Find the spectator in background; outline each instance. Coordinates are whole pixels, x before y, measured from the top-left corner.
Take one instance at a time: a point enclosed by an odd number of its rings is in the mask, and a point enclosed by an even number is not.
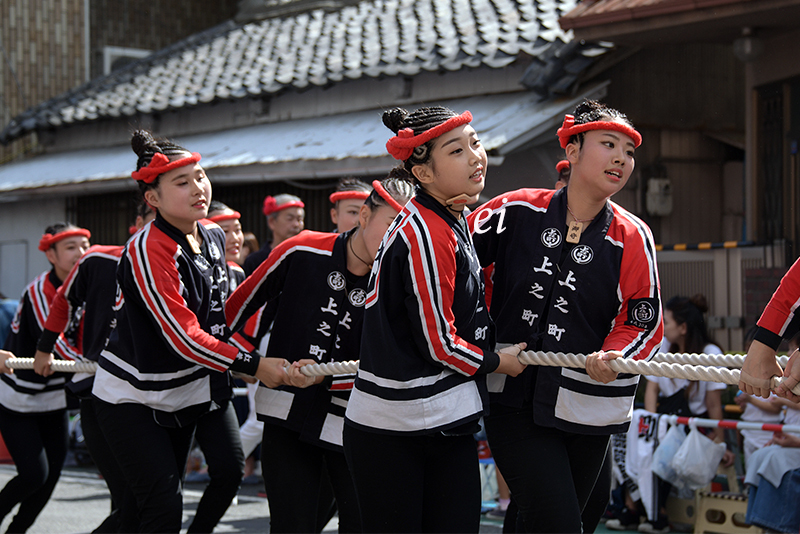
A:
[[[244,240],[242,246],[238,261],[239,265],[243,265],[247,257],[251,254],[260,249],[259,244],[257,239],[252,232],[244,232],[243,235]]]
[[[741,420],[750,422],[769,423],[780,423],[782,418],[782,405],[779,397],[773,394],[767,400],[739,391],[734,400],[736,404],[742,408]],[[749,468],[749,459],[755,451],[763,447],[772,440],[772,433],[764,430],[740,430],[743,441],[743,446],[745,466]]]
[[[767,446],[753,453],[744,483],[749,486],[746,519],[746,523],[765,528],[769,532],[797,532],[800,527],[800,508],[796,505],[800,497],[800,437],[776,431],[770,444],[780,446]]]
[[[267,258],[271,250],[283,241],[300,233],[304,228],[305,213],[303,200],[293,195],[287,194],[282,194],[275,197],[269,196],[265,197],[262,210],[267,219],[267,224],[273,238],[264,244],[260,250],[250,253],[243,266],[245,273],[248,276]]]
[[[329,199],[334,205],[330,211],[331,220],[336,227],[335,232],[340,233],[344,232],[353,228],[358,224],[358,218],[361,206],[372,191],[371,186],[353,177],[347,177],[339,180],[336,191],[330,195]]]
[[[18,301],[7,298],[4,294],[0,293],[0,347],[3,347],[10,332],[10,327],[18,305]]]
[[[661,377],[648,377],[645,395],[645,409],[651,412],[722,419],[722,407],[721,396],[726,384]],[[720,354],[724,353],[709,336],[704,315],[709,309],[704,295],[697,294],[691,298],[683,297],[674,297],[666,302],[664,316],[664,340],[660,352]],[[640,524],[640,531],[651,532],[666,532],[669,527],[666,514],[665,504],[671,488],[669,482],[658,479],[658,501],[660,509],[657,522]],[[715,428],[710,430],[710,437],[716,442],[724,442],[724,430]],[[724,465],[731,465],[734,458],[731,450],[726,450],[722,461]]]

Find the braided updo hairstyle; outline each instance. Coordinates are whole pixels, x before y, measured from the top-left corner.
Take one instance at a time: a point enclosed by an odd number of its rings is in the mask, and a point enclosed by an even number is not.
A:
[[[408,172],[404,169],[400,167],[391,170],[387,176],[380,183],[387,193],[402,206],[403,206],[410,200],[414,193],[412,184],[408,179]],[[372,191],[365,201],[365,205],[374,211],[378,207],[388,205],[388,202],[375,190]]]
[[[632,128],[634,127],[632,123],[625,114],[598,101],[594,100],[585,100],[576,107],[573,113],[574,119],[574,124],[577,125],[600,121],[621,121]],[[569,140],[570,143],[577,141],[581,147],[586,132],[582,132],[572,136]]]
[[[131,147],[138,157],[136,168],[137,171],[144,167],[148,166],[153,157],[157,153],[161,153],[168,157],[181,155],[190,154],[189,150],[177,145],[166,139],[155,139],[149,131],[143,130],[137,130],[132,134],[131,143]],[[139,189],[142,194],[151,189],[154,189],[158,187],[160,176],[159,176],[149,184],[142,181],[138,182]]]
[[[447,108],[439,106],[420,108],[410,113],[406,110],[398,107],[384,112],[382,118],[383,123],[396,134],[401,130],[409,127],[417,135],[443,123],[452,118],[458,116],[455,112]],[[418,183],[411,170],[414,166],[425,164],[430,160],[431,150],[436,139],[414,148],[412,155],[403,162],[403,166],[398,168],[404,169],[408,179],[414,184]]]

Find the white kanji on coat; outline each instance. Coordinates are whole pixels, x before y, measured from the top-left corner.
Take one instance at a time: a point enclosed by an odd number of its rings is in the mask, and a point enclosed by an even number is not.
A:
[[[544,255],[542,266],[540,267],[534,267],[534,272],[544,272],[548,274],[548,275],[552,275],[552,270],[548,269],[554,265],[549,259],[550,258]]]
[[[565,328],[558,328],[556,324],[548,324],[548,334],[554,336],[558,342],[561,338],[561,335],[565,332]]]
[[[334,315],[338,315],[337,306],[338,308],[338,306],[333,297],[329,297],[329,302],[327,306],[328,307],[321,307],[321,311],[323,312],[330,313]]]
[[[522,316],[522,320],[527,321],[530,327],[533,323],[539,315],[537,314],[533,314],[531,310],[524,309],[523,312]]]
[[[558,283],[562,286],[567,287],[573,291],[576,291],[576,287],[572,283],[577,281],[572,270],[570,270],[567,275],[566,280],[559,280]]]

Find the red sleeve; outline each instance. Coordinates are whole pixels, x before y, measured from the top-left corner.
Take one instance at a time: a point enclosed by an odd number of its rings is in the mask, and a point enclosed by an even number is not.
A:
[[[50,312],[45,323],[44,329],[56,332],[63,332],[69,321],[70,310],[69,309],[69,304],[64,294],[66,285],[62,285],[58,290],[50,306]]]
[[[299,234],[283,242],[271,251],[267,259],[260,264],[257,269],[240,284],[227,300],[225,307],[226,320],[232,332],[236,332],[243,328],[250,318],[269,301],[277,297],[282,291],[292,255],[296,250],[330,257],[337,235],[328,233],[304,231]],[[260,325],[260,319],[248,324],[252,325]],[[250,330],[258,330],[254,327]]]
[[[220,340],[203,330],[195,314],[187,307],[181,294],[181,280],[175,261],[167,248],[156,240],[147,240],[144,244],[146,253],[142,256],[135,240],[129,247],[129,257],[136,285],[149,313],[151,313],[167,343],[178,355],[191,362],[219,371],[224,371],[234,362],[239,352],[237,348]]]
[[[663,335],[662,311],[655,248],[652,236],[648,227],[641,220],[615,207],[615,221],[607,236],[617,244],[623,244],[623,253],[618,290],[622,304],[602,348],[606,351],[621,351],[625,357],[638,360],[651,358],[659,349]]]
[[[798,259],[784,276],[775,292],[766,306],[757,324],[778,335],[783,335],[786,328],[795,316],[795,311],[800,303],[800,259]]]
[[[456,241],[452,231],[444,222],[432,221],[428,239],[418,239],[409,225],[404,226],[402,231],[407,242],[412,243],[409,249],[409,265],[415,300],[409,307],[414,308],[413,312],[418,313],[423,329],[421,339],[427,343],[427,352],[432,359],[465,375],[471,376],[482,370],[486,370],[484,364],[497,366],[497,356],[493,353],[484,354],[483,350],[459,337],[456,332],[455,319],[452,309],[454,296],[456,265],[455,259],[456,249]],[[436,270],[430,271],[431,266]]]

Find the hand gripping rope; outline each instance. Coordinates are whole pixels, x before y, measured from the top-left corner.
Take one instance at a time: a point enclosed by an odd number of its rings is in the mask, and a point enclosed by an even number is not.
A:
[[[623,373],[707,381],[738,385],[740,378],[740,370],[712,366],[717,365],[741,366],[744,359],[743,355],[674,354],[669,353],[659,353],[650,361],[617,358],[606,362],[613,371]],[[581,354],[527,351],[521,351],[518,358],[524,364],[576,368],[585,368],[586,356]],[[307,376],[321,376],[357,373],[358,361],[349,361],[305,365],[300,371]],[[52,364],[52,370],[60,372],[76,372],[93,373],[96,369],[96,363],[87,361],[83,362],[55,360]],[[17,369],[32,369],[34,360],[30,358],[12,358],[6,361],[6,367]],[[775,390],[783,378],[775,376],[770,381],[770,389]],[[704,365],[694,365],[675,363],[680,361],[700,363]],[[791,391],[800,396],[800,383]],[[779,361],[783,367],[788,358],[782,357]]]

